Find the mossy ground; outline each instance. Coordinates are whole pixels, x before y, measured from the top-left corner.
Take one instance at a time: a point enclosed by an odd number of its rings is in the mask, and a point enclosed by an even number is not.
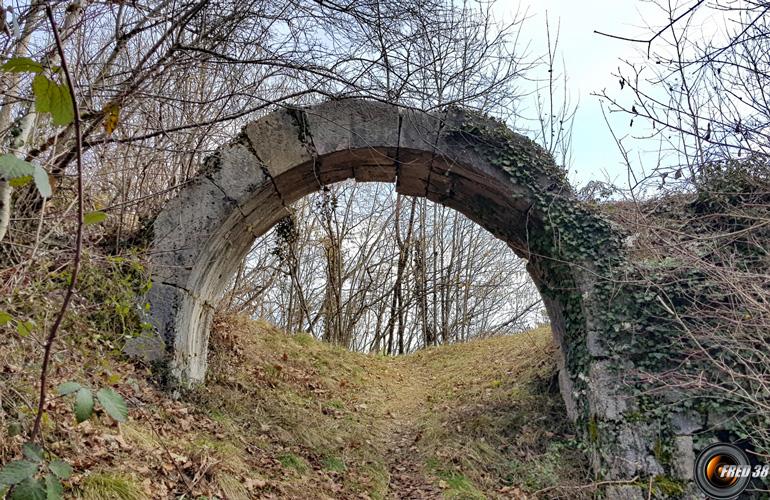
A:
[[[65,484],[69,496],[85,498],[311,498],[419,498],[531,498],[538,490],[549,489],[538,496],[572,495],[570,487],[587,481],[584,456],[576,449],[554,381],[555,363],[548,329],[425,350],[397,358],[357,354],[319,342],[305,334],[287,334],[263,322],[231,317],[218,319],[211,342],[209,383],[174,400],[147,381],[151,372],[121,359],[117,354],[88,340],[65,338],[57,351],[52,384],[72,379],[96,385],[110,384],[124,395],[130,406],[130,421],[119,425],[100,413],[83,424],[75,425],[70,399],[54,397],[49,405],[44,434],[49,451],[73,464],[76,474]],[[38,363],[31,337],[21,338],[7,331],[0,342],[0,362],[4,368],[2,390],[3,427],[0,431],[0,462],[18,457],[23,437],[8,435],[9,424],[29,425]]]

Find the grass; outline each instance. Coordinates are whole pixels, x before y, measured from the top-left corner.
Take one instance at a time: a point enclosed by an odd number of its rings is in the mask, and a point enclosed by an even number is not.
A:
[[[344,461],[342,459],[332,456],[328,456],[323,458],[323,468],[328,471],[335,472],[345,472],[346,468]]]
[[[473,482],[460,472],[448,469],[438,460],[434,458],[429,458],[426,463],[427,470],[434,475],[440,480],[439,485],[443,488],[445,497],[449,498],[486,499],[485,495],[477,489]]]
[[[82,498],[144,499],[149,495],[172,498],[306,498],[308,490],[329,498],[398,496],[390,484],[396,474],[410,474],[407,484],[424,483],[455,499],[498,498],[503,488],[516,487],[528,494],[546,487],[572,485],[583,481],[585,460],[570,439],[571,430],[553,380],[555,364],[547,327],[523,334],[432,348],[396,358],[354,353],[317,341],[305,333],[287,334],[264,322],[234,317],[217,319],[210,344],[208,383],[174,400],[147,381],[147,372],[108,354],[98,358],[72,344],[57,362],[63,369],[51,383],[77,379],[97,386],[110,378],[120,392],[142,406],[132,406],[130,420],[119,427],[99,417],[75,426],[70,401],[52,399],[46,433],[56,454],[75,465],[75,476],[65,483],[66,493]],[[37,362],[24,347],[28,340],[6,336],[0,343],[0,358],[19,368]],[[23,415],[22,398],[34,398],[34,378],[16,380],[3,405],[19,399],[15,414]],[[0,459],[19,456],[22,438],[7,436],[0,428]],[[187,489],[194,476],[193,495]],[[661,490],[671,486],[661,481]]]
[[[83,479],[74,493],[76,497],[85,500],[141,500],[146,497],[141,487],[133,477],[116,473],[101,472],[97,472],[88,475]]]
[[[317,341],[304,334],[289,335],[262,323],[234,319],[225,335],[238,344],[249,372],[240,374],[229,350],[215,356],[211,366],[217,378],[207,401],[232,413],[244,413],[242,391],[229,392],[232,385],[245,386],[254,373],[271,386],[269,391],[252,388],[265,403],[252,412],[263,422],[270,422],[270,439],[293,452],[280,452],[278,460],[282,468],[296,471],[303,479],[312,481],[313,471],[343,473],[343,487],[372,496],[387,494],[388,458],[383,452],[394,429],[382,424],[392,415],[411,423],[421,440],[409,453],[418,470],[422,462],[433,481],[442,483],[447,498],[492,498],[501,487],[515,485],[530,493],[546,487],[577,483],[584,477],[584,458],[575,446],[555,382],[555,364],[548,327],[514,336],[492,338],[461,344],[432,348],[397,358],[356,354]],[[261,367],[254,371],[253,360]],[[243,382],[232,380],[243,375]]]
[[[307,465],[303,459],[292,453],[286,453],[279,456],[278,459],[282,466],[286,468],[292,469],[301,474],[306,473],[308,469]]]
[[[503,486],[516,485],[529,492],[561,484],[574,484],[583,480],[585,473],[582,454],[575,445],[570,424],[566,421],[555,378],[555,368],[549,328],[542,328],[519,335],[493,338],[425,350],[403,360],[404,363],[414,363],[421,372],[435,374],[431,380],[430,401],[431,409],[424,423],[423,449],[430,469],[456,490],[443,474],[457,475],[462,481],[454,486],[472,486],[488,495]]]
[[[535,491],[551,487],[558,485],[561,480],[562,465],[564,458],[556,449],[546,451],[541,455],[537,456],[525,461],[517,459],[512,460],[509,464],[508,468],[509,472],[507,478],[510,483],[522,485],[528,490]]]
[[[225,498],[229,500],[248,500],[250,496],[248,489],[244,486],[243,482],[240,478],[230,474],[224,474],[217,475],[217,482],[223,493]]]
[[[483,500],[487,497],[474,486],[472,482],[462,474],[455,472],[448,472],[444,471],[436,474],[446,483],[446,489],[444,493],[445,497],[457,499],[479,499]]]

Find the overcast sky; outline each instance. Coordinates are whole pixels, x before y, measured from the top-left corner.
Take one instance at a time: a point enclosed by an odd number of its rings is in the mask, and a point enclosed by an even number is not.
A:
[[[591,179],[605,180],[608,176],[612,182],[625,184],[626,172],[621,156],[602,115],[599,99],[591,94],[606,88],[614,93],[619,89],[618,79],[611,75],[620,66],[619,58],[640,62],[646,61],[645,45],[620,41],[594,34],[594,30],[627,36],[649,36],[645,22],[660,24],[664,18],[660,10],[648,2],[636,0],[506,0],[500,0],[497,9],[502,18],[510,19],[518,9],[527,10],[529,18],[524,25],[523,40],[530,40],[532,56],[546,51],[545,22],[547,12],[553,33],[560,22],[559,49],[566,65],[569,93],[574,103],[579,102],[573,133],[573,163],[570,174],[571,181],[577,185],[583,185]],[[618,135],[629,134],[630,116],[617,114],[609,117]],[[541,68],[536,77],[547,78],[546,68]]]

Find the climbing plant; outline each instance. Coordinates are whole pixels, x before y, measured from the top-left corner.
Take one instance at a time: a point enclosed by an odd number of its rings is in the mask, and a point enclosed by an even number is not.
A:
[[[620,225],[600,215],[588,205],[577,203],[561,172],[539,147],[486,117],[455,109],[462,117],[462,126],[455,133],[490,162],[508,172],[512,181],[527,191],[525,198],[531,201],[527,251],[542,273],[543,295],[557,300],[564,307],[565,357],[585,439],[595,449],[611,450],[618,425],[633,424],[655,436],[658,444],[650,451],[661,465],[671,472],[676,427],[671,416],[688,415],[698,421],[696,445],[710,441],[718,433],[728,433],[735,439],[752,438],[752,446],[767,452],[770,441],[766,441],[767,413],[756,409],[767,407],[768,394],[762,396],[759,363],[766,361],[768,310],[758,288],[754,298],[766,307],[753,306],[753,312],[743,311],[742,333],[735,332],[735,304],[749,302],[732,287],[725,287],[724,269],[767,273],[768,202],[767,173],[755,159],[703,167],[701,187],[687,201],[675,200],[669,211],[659,214],[662,219],[677,211],[676,219],[682,221],[676,241],[687,246],[689,259],[670,251],[671,240],[656,233],[638,240],[640,228],[623,220]],[[619,421],[601,421],[592,417],[584,396],[590,382],[589,360],[599,357],[621,379],[632,402]],[[716,380],[728,372],[747,378],[745,398],[735,398],[731,389]],[[684,487],[671,476],[657,476],[654,483],[673,495],[683,493]],[[720,236],[725,233],[741,235],[729,240],[728,249],[715,247],[711,238],[698,235]],[[704,424],[718,414],[734,416],[708,431]],[[581,290],[574,276],[590,276],[591,290]],[[586,315],[584,296],[590,292],[592,303],[602,305]],[[737,213],[736,208],[753,205],[755,214]],[[712,344],[703,345],[694,329],[706,334]],[[705,374],[712,374],[701,388],[694,385]],[[763,316],[762,321],[745,322],[757,313]],[[737,345],[727,347],[727,339],[738,340]]]
[[[52,499],[61,498],[63,490],[60,480],[70,477],[72,467],[44,450],[41,429],[48,393],[48,374],[51,362],[51,353],[59,331],[73,297],[81,265],[83,225],[101,222],[106,217],[102,212],[84,214],[83,191],[82,141],[80,115],[72,77],[69,71],[58,29],[51,6],[46,4],[45,9],[55,40],[60,66],[46,65],[25,57],[11,58],[0,69],[5,72],[34,74],[31,84],[36,113],[49,114],[53,126],[73,126],[76,140],[78,222],[75,254],[63,301],[44,343],[44,352],[39,381],[39,393],[35,420],[24,448],[25,459],[10,462],[0,469],[0,491],[10,489],[10,498],[19,500],[45,498]],[[0,187],[3,191],[3,209],[0,213],[0,240],[4,235],[8,225],[11,187],[19,187],[32,180],[43,198],[51,197],[52,191],[45,170],[10,153],[0,155]],[[59,395],[76,393],[74,409],[77,421],[81,422],[89,418],[94,408],[93,391],[76,382],[68,382],[59,387]],[[96,392],[96,398],[111,417],[119,421],[126,421],[127,407],[122,397],[111,388],[103,387]],[[0,320],[4,324],[14,322],[19,335],[29,334],[35,323],[17,320],[7,313],[1,313]],[[114,129],[114,118],[107,124]]]

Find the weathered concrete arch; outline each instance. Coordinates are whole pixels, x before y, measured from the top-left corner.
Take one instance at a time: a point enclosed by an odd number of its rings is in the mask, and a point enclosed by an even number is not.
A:
[[[530,240],[543,231],[548,215],[540,212],[531,199],[531,187],[514,180],[504,168],[491,164],[473,145],[462,129],[466,117],[459,109],[438,116],[365,101],[328,102],[311,108],[279,110],[247,126],[237,139],[219,149],[206,163],[197,176],[164,209],[154,223],[152,254],[153,289],[150,294],[153,321],[173,354],[173,367],[178,378],[191,382],[203,382],[206,368],[206,343],[214,303],[253,242],[287,214],[286,206],[325,185],[345,180],[395,182],[398,193],[422,196],[459,210],[504,241],[521,257],[530,259],[530,271],[539,286],[543,272],[530,250]],[[569,188],[545,151],[523,136],[510,135],[529,163],[552,169],[552,175],[542,175],[532,180],[545,190],[560,190],[568,197]],[[497,122],[487,121],[489,127],[501,127]]]
[[[286,206],[324,185],[348,179],[394,182],[399,193],[422,196],[460,211],[501,239],[520,256],[528,259],[528,270],[541,291],[552,322],[560,359],[560,386],[570,418],[579,422],[591,439],[601,429],[603,443],[592,459],[595,470],[607,478],[629,478],[638,474],[653,476],[667,472],[653,454],[656,429],[627,420],[623,415],[635,409],[635,401],[623,387],[621,373],[612,368],[606,331],[627,328],[615,318],[608,324],[606,296],[600,293],[604,276],[623,255],[622,241],[609,224],[573,198],[564,177],[547,153],[525,137],[512,133],[499,123],[455,108],[432,114],[367,101],[353,100],[326,103],[304,109],[281,109],[252,123],[232,142],[220,148],[176,198],[169,202],[155,221],[151,253],[153,286],[149,296],[152,321],[165,343],[173,374],[185,384],[205,380],[208,335],[215,302],[255,239],[287,215]]]

